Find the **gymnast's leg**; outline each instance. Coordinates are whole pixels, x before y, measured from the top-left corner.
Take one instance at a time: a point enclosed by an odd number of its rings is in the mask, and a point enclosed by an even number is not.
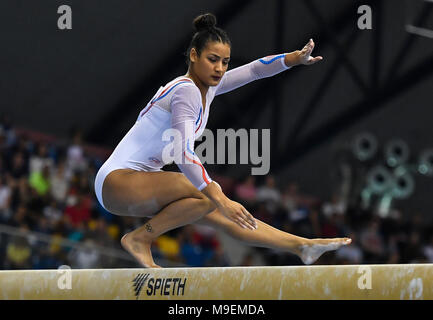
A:
[[[140,172],[128,169],[120,169],[110,173],[104,181],[102,192],[103,202],[108,211],[118,215],[127,216],[145,217],[154,216],[147,223],[122,237],[121,245],[145,267],[160,267],[155,264],[151,254],[151,244],[158,236],[170,230],[196,221],[215,209],[213,202],[197,189],[181,174],[173,172]]]
[[[104,181],[102,194],[105,207],[114,214],[130,216],[145,217],[156,215],[143,226],[125,235],[121,241],[123,247],[129,252],[145,267],[159,267],[154,263],[150,249],[152,241],[162,234],[173,229],[202,219],[201,222],[220,228],[236,238],[253,245],[290,251],[298,255],[307,264],[313,263],[322,254],[327,251],[336,249],[342,245],[350,243],[350,239],[345,238],[327,239],[307,239],[286,233],[272,227],[256,219],[258,226],[257,230],[248,230],[241,227],[224,216],[219,211],[215,209],[215,205],[202,193],[195,188],[183,174],[172,172],[140,172],[128,169],[113,170]]]
[[[351,239],[347,238],[311,239],[304,238],[287,233],[277,229],[257,219],[256,220],[258,226],[256,230],[244,229],[240,227],[225,217],[216,209],[197,222],[197,224],[203,224],[211,226],[225,232],[234,238],[249,245],[274,249],[288,251],[300,257],[305,264],[313,264],[324,252],[337,249],[343,245],[351,244]]]

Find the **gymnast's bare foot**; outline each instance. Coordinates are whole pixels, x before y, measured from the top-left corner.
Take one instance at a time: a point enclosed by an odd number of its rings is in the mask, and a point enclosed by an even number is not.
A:
[[[158,265],[154,262],[151,252],[151,241],[145,241],[134,236],[133,232],[131,232],[126,234],[122,237],[121,242],[122,247],[130,253],[140,264],[146,268],[162,268]]]
[[[336,250],[342,246],[350,244],[353,241],[349,238],[333,238],[329,239],[308,239],[308,241],[300,247],[300,252],[299,256],[304,263],[308,265],[313,263],[324,253],[328,251]]]

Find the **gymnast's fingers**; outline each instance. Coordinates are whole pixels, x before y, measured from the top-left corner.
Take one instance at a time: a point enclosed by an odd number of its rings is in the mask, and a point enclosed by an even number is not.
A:
[[[244,219],[248,224],[248,225],[252,227],[252,229],[256,229],[257,228],[257,224],[255,218],[243,207],[242,206],[242,211],[244,215]]]
[[[308,62],[309,65],[313,64],[324,59],[323,58],[322,56],[318,56],[318,57],[311,58]]]

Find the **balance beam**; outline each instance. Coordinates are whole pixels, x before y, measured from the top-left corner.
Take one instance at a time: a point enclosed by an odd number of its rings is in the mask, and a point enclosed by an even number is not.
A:
[[[183,268],[145,269],[73,269],[0,271],[0,299],[55,300],[103,300],[107,299],[136,300],[253,300],[314,300],[318,299],[323,300],[339,299],[344,300],[366,300],[433,299],[433,264],[395,264],[393,265],[365,265],[254,267]]]

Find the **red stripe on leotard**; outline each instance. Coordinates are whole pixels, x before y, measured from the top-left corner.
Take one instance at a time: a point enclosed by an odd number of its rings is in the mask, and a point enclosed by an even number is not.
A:
[[[184,151],[184,154],[186,158],[187,159],[195,164],[200,166],[202,170],[202,176],[204,180],[207,184],[210,184],[210,182],[207,178],[206,176],[206,172],[202,164],[196,161],[195,160],[188,157]]]

